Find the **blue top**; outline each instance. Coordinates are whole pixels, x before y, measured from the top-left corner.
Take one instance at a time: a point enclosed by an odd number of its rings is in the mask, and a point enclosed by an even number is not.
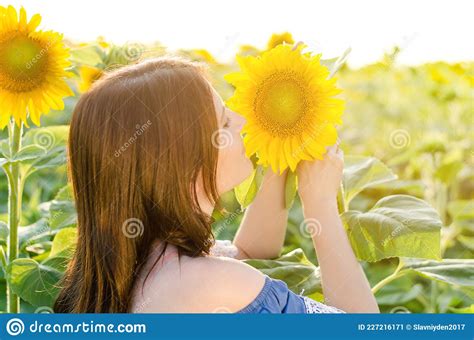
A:
[[[343,311],[333,307],[325,305],[307,297],[296,294],[290,290],[284,281],[266,276],[264,285],[262,289],[255,299],[248,305],[236,313],[300,313],[304,314],[321,313],[344,313]]]

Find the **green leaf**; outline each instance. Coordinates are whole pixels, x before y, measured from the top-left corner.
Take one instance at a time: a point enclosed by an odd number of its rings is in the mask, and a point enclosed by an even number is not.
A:
[[[41,264],[36,261],[28,258],[19,258],[10,263],[7,269],[7,278],[14,292],[27,302],[35,306],[52,306],[59,292],[58,283],[63,274],[62,268],[59,264],[58,259],[48,259]]]
[[[67,140],[68,135],[69,127],[65,125],[60,125],[56,126],[53,126],[38,128],[31,129],[26,132],[23,138],[23,146],[32,145],[38,145],[44,148],[49,152],[58,146],[64,146]]]
[[[445,282],[451,284],[462,286],[474,287],[474,260],[468,259],[445,259],[441,261],[424,260],[414,259],[403,259],[405,264],[404,267],[413,271],[425,277]]]
[[[23,250],[27,247],[35,244],[44,241],[50,240],[51,236],[52,236],[51,229],[47,222],[43,217],[31,225],[19,227],[18,231],[19,239],[20,249]]]
[[[267,260],[249,259],[243,261],[259,270],[263,273],[275,279],[278,279],[286,282],[290,290],[297,294],[300,294],[308,296],[317,292],[321,292],[321,281],[319,268],[313,265],[306,257],[302,249],[298,248],[274,260]]]
[[[39,157],[40,157],[46,153],[46,149],[40,145],[32,144],[21,148],[18,153],[16,153],[12,159],[12,161],[23,161],[35,159]]]
[[[350,201],[359,193],[366,188],[390,181],[397,179],[397,176],[385,165],[379,160],[373,157],[351,156],[345,157],[345,165],[343,178],[344,194],[344,198],[347,206],[349,206]]]
[[[2,139],[4,140],[0,140],[0,156],[1,154],[4,158],[9,159],[11,158],[10,148],[8,139]]]
[[[0,244],[6,245],[9,234],[9,229],[7,223],[0,221]]]
[[[457,178],[458,174],[462,169],[464,165],[464,161],[462,160],[455,160],[451,161],[445,162],[437,168],[434,175],[437,178],[447,185],[451,184]]]
[[[24,172],[28,175],[39,169],[50,168],[54,168],[66,164],[66,144],[68,136],[69,126],[51,126],[49,127],[31,129],[27,131],[23,138],[23,144],[25,148],[30,145],[37,145],[47,150],[44,154],[36,158],[26,166]]]
[[[474,232],[474,200],[457,200],[449,203],[447,209],[452,219],[452,223],[454,228],[472,233]]]
[[[77,213],[73,199],[72,189],[68,184],[66,186],[60,189],[54,200],[50,202],[49,209],[49,223],[52,229],[57,229],[69,227],[77,225]]]
[[[446,145],[448,144],[446,139],[442,140],[438,138],[435,139],[433,138],[429,139],[423,140],[421,142],[415,150],[419,153],[442,153],[446,152]]]
[[[385,197],[376,203],[369,211],[364,213],[351,210],[346,212],[341,216],[345,223],[351,243],[356,255],[359,259],[372,262],[391,257],[410,257],[436,259],[440,259],[440,232],[442,225],[438,213],[426,202],[411,196],[403,195],[395,195]]]
[[[457,238],[458,241],[466,248],[472,251],[474,251],[474,237],[472,236],[458,235]]]
[[[246,208],[254,199],[259,189],[263,179],[264,174],[264,170],[261,166],[257,166],[253,171],[251,175],[243,182],[234,189],[235,195],[237,200],[242,208]]]
[[[51,257],[59,256],[62,257],[71,258],[75,250],[77,241],[77,228],[64,228],[59,231],[54,238],[50,254]]]
[[[471,304],[470,306],[462,308],[457,308],[449,307],[449,311],[453,313],[460,314],[474,314],[474,304]]]
[[[293,172],[289,170],[287,175],[285,189],[285,205],[288,210],[292,207],[297,191],[297,179],[296,172]]]
[[[449,213],[453,220],[454,219],[474,219],[474,200],[457,200],[449,203],[447,208]]]
[[[71,54],[70,59],[75,63],[79,64],[83,64],[91,66],[95,66],[102,63],[102,54],[99,47],[96,45],[88,45],[82,46],[77,48],[71,49],[70,54]]]
[[[385,286],[380,292],[378,292],[376,296],[378,304],[383,305],[397,305],[404,304],[416,298],[423,293],[423,287],[421,284],[417,284],[413,286],[407,291],[405,291],[400,287],[392,285]]]
[[[376,185],[371,187],[372,190],[377,190],[378,192],[382,191],[382,197],[390,194],[406,194],[411,195],[417,197],[423,197],[424,193],[426,189],[426,184],[424,184],[422,180],[395,180]]]

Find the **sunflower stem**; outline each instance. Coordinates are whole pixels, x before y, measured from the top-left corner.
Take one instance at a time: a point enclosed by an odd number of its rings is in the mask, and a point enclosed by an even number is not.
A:
[[[403,269],[405,264],[401,258],[399,258],[399,262],[397,267],[393,273],[380,281],[372,288],[372,293],[375,294],[383,287],[394,280],[405,275],[408,271],[406,270],[401,270]]]
[[[8,262],[10,263],[16,259],[18,255],[18,227],[21,214],[20,197],[21,199],[20,184],[20,179],[19,162],[11,162],[9,165],[9,171],[6,172],[8,177],[8,185],[9,189],[8,194],[8,221],[9,229],[8,252]],[[10,157],[14,158],[21,146],[22,124],[17,125],[13,119],[9,128]],[[20,310],[20,304],[19,297],[14,293],[8,280],[7,281],[7,309],[8,313],[18,313]]]
[[[348,210],[348,208],[346,205],[346,203],[344,197],[344,188],[342,183],[341,183],[338,191],[337,198],[337,202],[340,215]]]

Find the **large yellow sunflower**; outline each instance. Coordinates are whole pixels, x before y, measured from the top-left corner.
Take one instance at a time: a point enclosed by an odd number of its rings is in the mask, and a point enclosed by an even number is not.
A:
[[[62,41],[62,35],[49,31],[35,31],[41,21],[40,14],[34,14],[28,22],[25,9],[21,8],[18,14],[13,6],[0,7],[0,129],[4,129],[12,116],[18,125],[23,121],[27,127],[27,112],[34,124],[39,125],[41,114],[46,114],[51,109],[60,110],[64,108],[63,97],[74,95],[63,78],[70,75],[64,69],[70,65],[68,60],[69,54]]]
[[[245,117],[246,121],[243,130],[247,157],[257,153],[259,165],[271,166],[273,170],[282,172],[289,167],[293,172],[300,160],[322,159],[326,151],[326,147],[335,143],[337,138],[335,125],[342,124],[341,118],[344,108],[344,100],[333,97],[342,91],[335,86],[336,78],[329,79],[329,70],[319,62],[321,55],[312,56],[301,52],[302,45],[293,51],[291,45],[280,45],[258,57],[236,57],[242,71],[226,75],[225,79],[235,86],[235,93],[227,102],[228,106]]]

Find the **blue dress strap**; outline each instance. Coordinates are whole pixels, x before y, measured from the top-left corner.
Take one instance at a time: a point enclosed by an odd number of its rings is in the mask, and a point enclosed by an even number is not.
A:
[[[249,304],[236,313],[299,313],[303,314],[320,313],[345,313],[341,310],[318,302],[307,297],[296,294],[290,290],[285,282],[281,280],[271,278],[266,275],[264,286],[255,299]]]

